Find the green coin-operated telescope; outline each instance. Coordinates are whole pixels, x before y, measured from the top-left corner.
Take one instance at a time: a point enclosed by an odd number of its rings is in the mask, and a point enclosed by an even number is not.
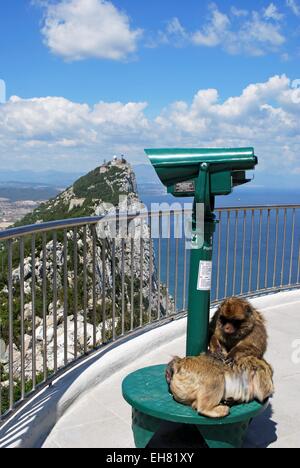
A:
[[[213,202],[212,197],[223,195],[229,195],[232,191],[234,187],[248,183],[251,180],[246,178],[246,171],[254,169],[258,161],[253,148],[240,148],[236,149],[151,149],[145,150],[161,181],[167,188],[169,193],[177,197],[189,197],[194,196],[197,203],[204,203],[208,201]]]
[[[230,194],[234,187],[247,183],[246,171],[254,169],[258,162],[253,148],[241,148],[237,149],[151,149],[145,150],[161,181],[167,187],[168,192],[178,197],[194,197],[190,270],[187,342],[187,356],[195,356],[207,351],[208,341],[213,245],[213,236],[217,223],[214,213],[216,196]],[[145,448],[153,436],[161,427],[163,421],[168,421],[195,425],[210,448],[240,448],[243,444],[244,438],[250,421],[267,406],[255,402],[234,407],[228,417],[218,421],[209,419],[195,413],[193,409],[176,403],[168,392],[165,377],[165,365],[142,369],[128,376],[123,383],[123,396],[133,409],[133,430],[136,447]],[[204,225],[199,225],[197,213],[198,204],[202,204],[201,214],[204,206]]]
[[[187,344],[187,355],[194,356],[206,351],[207,346],[212,266],[213,238],[216,224],[214,212],[215,206],[215,197],[221,195],[228,195],[232,192],[233,188],[251,181],[246,176],[246,171],[254,169],[258,162],[253,148],[239,148],[237,149],[151,149],[145,150],[161,181],[167,188],[169,193],[177,197],[194,197],[193,232],[190,272],[188,321]],[[204,204],[204,229],[200,231],[196,223],[196,208],[198,203]]]

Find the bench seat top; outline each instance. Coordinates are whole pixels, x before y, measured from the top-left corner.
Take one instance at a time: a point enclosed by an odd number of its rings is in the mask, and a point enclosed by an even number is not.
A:
[[[211,426],[233,424],[249,420],[261,413],[268,405],[268,401],[264,404],[254,401],[248,404],[237,405],[232,407],[230,415],[225,418],[219,419],[211,419],[200,415],[190,407],[177,403],[173,398],[169,391],[165,376],[166,365],[160,365],[141,369],[127,376],[123,382],[122,389],[124,399],[134,408],[144,414],[166,421],[206,426]]]

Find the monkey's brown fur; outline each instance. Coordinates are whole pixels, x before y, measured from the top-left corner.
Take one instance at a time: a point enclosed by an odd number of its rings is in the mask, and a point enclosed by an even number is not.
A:
[[[266,351],[268,338],[264,319],[262,315],[246,300],[233,297],[224,301],[219,308],[213,318],[210,325],[210,350],[212,353],[223,354],[230,360],[241,363],[242,360],[251,356],[260,359],[262,359]]]
[[[210,418],[219,418],[226,417],[230,412],[230,408],[224,402],[232,401],[238,403],[245,403],[256,399],[263,402],[272,395],[274,390],[273,383],[273,371],[270,365],[266,361],[251,357],[248,361],[244,360],[242,368],[235,364],[228,366],[222,361],[208,354],[197,357],[181,358],[175,357],[169,365],[166,372],[166,378],[175,400],[183,404],[189,405],[199,413]]]

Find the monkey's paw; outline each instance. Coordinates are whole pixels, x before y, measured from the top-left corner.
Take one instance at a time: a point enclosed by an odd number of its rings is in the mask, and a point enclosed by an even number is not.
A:
[[[226,366],[231,367],[233,367],[235,363],[234,359],[230,357],[226,357],[224,362]]]

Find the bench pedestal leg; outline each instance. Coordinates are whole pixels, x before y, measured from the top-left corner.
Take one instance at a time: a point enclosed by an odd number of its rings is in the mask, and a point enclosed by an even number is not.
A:
[[[135,443],[136,448],[146,448],[149,443],[153,437],[159,429],[163,421],[159,419],[152,417],[140,412],[133,408],[132,413],[132,427]]]
[[[205,440],[205,441],[209,448],[242,448],[245,440],[246,434],[249,428],[250,420],[241,423],[225,425],[207,426],[196,426],[199,431]]]

